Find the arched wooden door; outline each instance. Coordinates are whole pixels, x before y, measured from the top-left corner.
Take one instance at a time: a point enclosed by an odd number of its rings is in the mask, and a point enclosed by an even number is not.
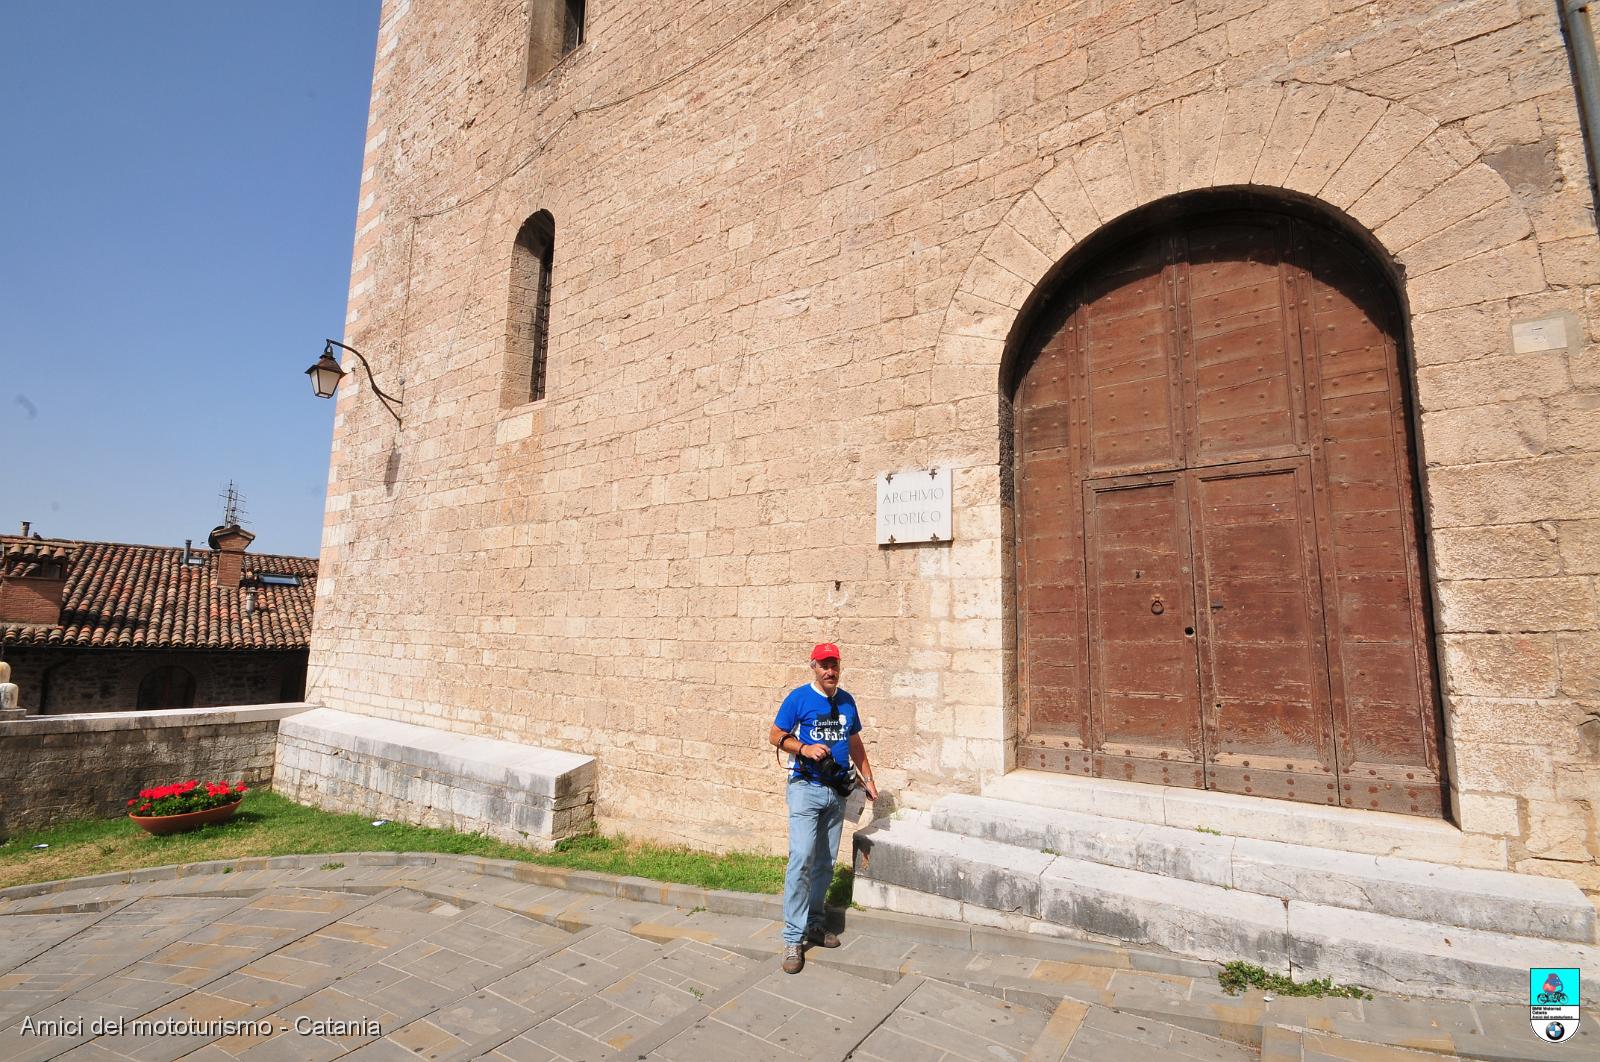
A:
[[[1020,766],[1432,816],[1441,815],[1435,694],[1418,548],[1411,437],[1399,351],[1398,313],[1386,278],[1359,250],[1332,231],[1292,216],[1257,211],[1205,215],[1126,241],[1080,270],[1025,352],[1015,394],[1018,658],[1023,720]]]

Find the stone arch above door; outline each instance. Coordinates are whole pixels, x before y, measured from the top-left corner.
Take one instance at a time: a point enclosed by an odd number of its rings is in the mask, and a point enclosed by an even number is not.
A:
[[[1403,272],[1401,287],[1414,321],[1434,312],[1487,299],[1542,290],[1546,285],[1530,221],[1501,175],[1481,161],[1467,136],[1401,104],[1339,87],[1288,83],[1211,91],[1183,97],[1121,121],[1113,130],[1057,151],[1060,162],[1014,203],[971,262],[946,311],[936,355],[941,364],[1002,366],[1024,308],[1050,272],[1082,242],[1110,222],[1167,197],[1201,189],[1259,187],[1286,191],[1319,201],[1364,228]],[[1412,341],[1418,358],[1427,361],[1426,332],[1418,329]]]

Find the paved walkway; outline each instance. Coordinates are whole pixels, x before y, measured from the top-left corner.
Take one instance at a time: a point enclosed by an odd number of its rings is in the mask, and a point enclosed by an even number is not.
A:
[[[1525,1007],[1382,998],[1370,1001],[1228,997],[1216,986],[1215,965],[1146,950],[1029,935],[876,912],[848,912],[840,949],[814,949],[798,977],[778,970],[780,916],[777,899],[458,856],[368,854],[248,860],[113,875],[0,891],[0,1059],[300,1062],[331,1059],[658,1060],[705,1062],[777,1060],[1204,1060],[1578,1059],[1595,1056],[1596,1038],[1587,1024],[1572,1043],[1546,1046],[1533,1038]]]

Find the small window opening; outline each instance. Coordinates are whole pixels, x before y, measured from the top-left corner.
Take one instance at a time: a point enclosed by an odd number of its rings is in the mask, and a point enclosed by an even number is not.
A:
[[[554,235],[554,221],[548,211],[539,211],[527,220],[519,230],[514,247],[510,286],[506,383],[503,392],[503,405],[515,405],[544,398],[549,337]]]
[[[586,5],[585,0],[531,0],[529,41],[526,83],[531,84],[540,79],[553,68],[566,56],[583,44],[585,39]]]
[[[261,585],[268,586],[297,587],[301,586],[301,579],[299,575],[269,572],[258,572],[257,579]]]
[[[585,0],[565,0],[565,17],[563,29],[562,57],[570,53],[583,43],[585,19]]]

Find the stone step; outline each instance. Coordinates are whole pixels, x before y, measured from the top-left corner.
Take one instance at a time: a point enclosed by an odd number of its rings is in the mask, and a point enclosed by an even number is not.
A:
[[[1371,855],[1399,856],[1456,866],[1506,870],[1508,865],[1505,839],[1464,833],[1449,822],[1408,815],[1318,805],[1293,801],[1032,770],[1014,770],[986,785],[982,795],[1024,803],[1185,829],[1214,829],[1223,835],[1300,844]]]
[[[991,919],[1037,932],[1070,931],[1165,949],[1178,954],[1220,962],[1243,960],[1302,979],[1326,977],[1388,992],[1440,998],[1513,1000],[1525,998],[1527,971],[1534,966],[1594,967],[1600,964],[1600,947],[1449,926],[1258,894],[1178,877],[1169,877],[936,829],[927,814],[905,811],[858,834],[855,900],[863,906],[979,921]]]
[[[1288,901],[1296,900],[1439,924],[1545,939],[1591,944],[1596,938],[1596,909],[1575,884],[1565,880],[1451,866],[1398,857],[1362,855],[1345,851],[1134,822],[1086,812],[1060,810],[999,799],[958,795],[942,798],[931,810],[931,824],[935,829],[1166,877],[1203,883]]]

